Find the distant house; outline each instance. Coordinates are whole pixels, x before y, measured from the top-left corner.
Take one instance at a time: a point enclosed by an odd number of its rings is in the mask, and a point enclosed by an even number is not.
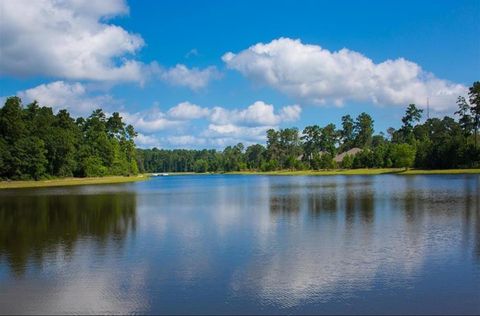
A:
[[[344,158],[346,155],[353,156],[354,156],[362,151],[362,149],[358,148],[355,147],[347,151],[337,155],[334,157],[334,161],[338,163],[342,162]]]

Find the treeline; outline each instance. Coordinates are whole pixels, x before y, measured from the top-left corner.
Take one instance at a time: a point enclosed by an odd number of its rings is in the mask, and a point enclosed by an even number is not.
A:
[[[374,134],[374,120],[365,112],[354,119],[349,115],[343,115],[339,129],[333,123],[322,127],[315,125],[305,127],[302,132],[296,128],[268,129],[266,146],[256,144],[246,147],[242,143],[226,147],[223,151],[209,150],[186,150],[136,149],[134,139],[137,135],[132,125],[126,126],[119,114],[115,112],[109,117],[100,109],[96,110],[87,118],[72,118],[67,110],[61,110],[55,115],[50,107],[42,107],[36,102],[23,106],[19,97],[9,97],[0,111],[0,179],[35,179],[74,176],[78,177],[116,175],[131,175],[139,172],[224,172],[244,170],[254,170],[269,171],[285,169],[297,170],[310,169],[402,167],[411,167],[431,169],[480,167],[480,151],[478,130],[480,126],[480,82],[475,82],[469,89],[468,98],[458,97],[458,110],[454,113],[456,117],[430,118],[421,123],[423,111],[412,104],[408,106],[399,129],[388,128],[387,133]]]
[[[402,121],[402,126],[397,130],[390,127],[386,133],[374,134],[374,121],[370,115],[362,113],[354,119],[349,115],[343,116],[339,130],[333,123],[322,127],[316,125],[308,126],[301,132],[296,128],[287,128],[278,130],[268,129],[266,146],[257,144],[246,147],[240,143],[234,146],[228,146],[221,153],[214,150],[163,150],[155,148],[137,151],[138,164],[141,171],[152,172],[214,172],[248,170],[270,171],[284,169],[300,170],[309,169],[411,167],[429,169],[468,168],[480,166],[480,155],[478,130],[480,126],[480,82],[475,82],[469,89],[468,99],[459,96],[457,103],[459,109],[454,113],[458,120],[448,116],[441,118],[430,118],[421,124],[423,111],[412,104],[408,106]],[[350,153],[341,155],[338,153]]]
[[[61,110],[55,115],[51,107],[42,107],[36,102],[23,106],[20,97],[11,97],[6,100],[5,104],[0,110],[0,179],[38,179],[54,177],[65,177],[74,176],[78,177],[116,175],[130,175],[138,173],[134,140],[136,133],[133,127],[124,123],[118,113],[114,113],[108,118],[101,109],[96,110],[87,118],[72,118],[67,110]]]

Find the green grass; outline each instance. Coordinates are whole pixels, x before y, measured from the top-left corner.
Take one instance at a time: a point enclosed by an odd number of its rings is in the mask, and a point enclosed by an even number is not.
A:
[[[189,175],[205,174],[207,173],[203,173],[187,172],[158,172],[158,173],[161,177],[164,173],[168,175],[169,176]],[[152,175],[156,173],[150,173],[147,175],[154,176]]]
[[[323,170],[316,171],[312,170],[290,171],[291,170],[273,171],[266,172],[250,171],[231,172],[226,174],[255,175],[289,175],[293,176],[298,175],[319,176],[342,175],[370,175],[389,174],[408,175],[431,174],[480,174],[480,169],[456,169],[434,170],[430,170],[412,169],[406,170],[403,168],[373,168],[369,169],[366,168],[362,169],[345,169]]]
[[[0,181],[0,189],[32,188],[48,187],[63,186],[84,185],[101,184],[108,184],[123,183],[147,180],[149,177],[146,175],[139,175],[137,176],[131,176],[127,177],[123,176],[90,177],[84,178],[63,178],[47,180],[32,181],[34,180],[26,181]]]
[[[453,169],[433,170],[412,169],[402,172],[401,174],[409,175],[424,174],[480,174],[480,169],[476,168],[478,169]]]

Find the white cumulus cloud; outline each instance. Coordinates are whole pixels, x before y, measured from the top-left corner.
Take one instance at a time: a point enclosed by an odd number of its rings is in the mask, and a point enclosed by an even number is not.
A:
[[[240,126],[232,124],[225,124],[221,125],[217,124],[209,124],[207,129],[201,133],[201,136],[210,139],[214,139],[221,140],[221,144],[227,144],[232,145],[241,142],[248,145],[254,143],[263,142],[265,139],[266,131],[275,126],[258,126],[252,127],[244,126]]]
[[[248,78],[263,83],[288,95],[318,104],[323,104],[330,102],[336,105],[341,105],[346,101],[353,101],[370,102],[381,105],[405,105],[411,103],[424,105],[428,96],[432,109],[441,111],[454,106],[456,98],[466,92],[466,86],[437,78],[432,74],[425,71],[416,63],[400,58],[379,63],[375,63],[369,58],[357,52],[345,48],[338,51],[330,51],[317,45],[303,44],[299,39],[279,38],[266,44],[258,43],[236,54],[229,52],[222,57],[228,68],[236,70]]]
[[[121,113],[125,120],[142,133],[139,137],[138,142],[142,147],[195,148],[203,146],[221,148],[241,142],[247,145],[264,141],[267,129],[277,128],[280,123],[298,120],[302,111],[299,105],[284,106],[276,112],[274,106],[258,100],[244,109],[230,109],[218,106],[213,108],[203,107],[186,101],[180,103],[164,112],[155,107],[148,110],[134,113]],[[209,123],[203,130],[197,127]],[[191,122],[199,119],[201,124]]]
[[[144,111],[132,113],[126,112],[121,112],[120,115],[124,118],[127,123],[132,125],[141,132],[149,133],[161,131],[171,129],[179,126],[182,122],[168,118],[165,113],[161,112],[158,108],[151,108],[151,109]]]
[[[119,102],[109,95],[93,95],[89,93],[87,88],[84,84],[77,82],[70,83],[62,81],[57,81],[46,84],[43,84],[26,90],[17,92],[17,96],[21,98],[24,103],[28,103],[37,100],[41,106],[47,106],[51,107],[55,110],[64,109],[68,109],[73,115],[88,115],[93,110],[100,107],[105,108],[119,103]]]
[[[211,121],[216,124],[229,124],[234,123],[240,125],[251,125],[255,126],[268,125],[270,126],[279,124],[286,121],[295,121],[300,117],[301,107],[297,105],[286,106],[280,109],[280,113],[276,113],[273,105],[261,101],[257,101],[242,110],[235,109],[231,110],[221,107],[214,107],[211,112]]]
[[[113,81],[143,81],[144,64],[131,58],[144,44],[142,36],[131,33],[119,26],[108,23],[108,18],[128,14],[128,6],[124,0],[113,0],[91,1],[84,0],[66,1],[44,0],[5,0],[0,2],[1,17],[0,22],[0,50],[2,58],[0,58],[0,73],[19,76],[42,75],[72,79],[102,80]]]
[[[173,85],[180,86],[184,86],[189,88],[193,90],[198,90],[203,88],[207,86],[211,80],[219,79],[222,76],[215,66],[210,66],[203,69],[195,68],[189,68],[182,64],[177,64],[176,66],[171,68],[165,69],[160,68],[159,70],[161,79]]]
[[[135,142],[138,147],[142,148],[146,148],[161,147],[160,143],[158,138],[152,135],[146,135],[142,133],[138,133],[137,137],[135,138]]]
[[[208,139],[202,138],[201,138],[191,135],[177,135],[173,136],[169,136],[162,139],[167,143],[171,145],[173,145],[177,148],[186,146],[189,147],[193,145],[202,145],[206,143]]]
[[[176,119],[185,120],[197,119],[205,117],[209,115],[210,111],[208,108],[204,108],[192,103],[188,102],[183,102],[169,109],[168,114],[171,117]]]

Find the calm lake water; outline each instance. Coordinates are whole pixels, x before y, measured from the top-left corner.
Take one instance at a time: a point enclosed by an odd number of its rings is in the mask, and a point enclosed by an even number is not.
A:
[[[147,182],[126,184],[0,191],[0,313],[329,313],[461,313],[480,314],[480,175],[426,176],[355,176],[307,177],[210,175],[157,177]]]

